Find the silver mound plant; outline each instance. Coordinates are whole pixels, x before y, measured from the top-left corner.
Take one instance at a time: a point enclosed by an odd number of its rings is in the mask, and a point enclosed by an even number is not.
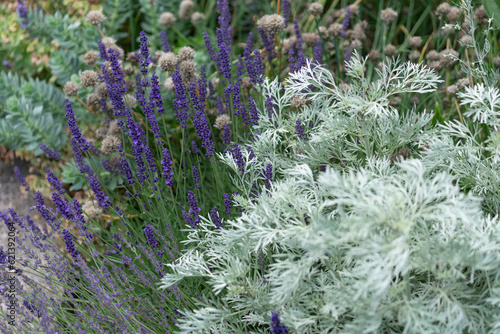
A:
[[[211,287],[194,310],[182,310],[179,327],[184,333],[268,333],[269,317],[275,309],[290,333],[497,333],[500,329],[500,171],[499,167],[500,135],[497,129],[500,96],[487,69],[468,71],[482,81],[458,94],[466,121],[451,121],[435,127],[430,126],[432,115],[411,110],[397,110],[389,105],[389,98],[401,93],[432,93],[441,81],[435,72],[423,66],[390,60],[378,72],[380,78],[372,83],[364,77],[363,61],[355,52],[351,63],[347,64],[350,87],[338,85],[328,70],[312,62],[288,78],[283,91],[277,80],[266,80],[260,89],[263,97],[272,96],[276,109],[270,118],[263,110],[256,130],[259,134],[250,144],[256,157],[244,152],[245,172],[241,173],[231,154],[220,154],[219,158],[233,170],[233,181],[239,187],[235,202],[244,210],[239,218],[224,222],[224,229],[216,230],[210,218],[203,218],[196,230],[190,230],[187,249],[175,264],[167,264],[169,273],[162,278],[161,289],[184,280],[205,280]],[[262,180],[262,172],[269,163],[273,165],[273,181],[268,189],[261,184],[259,196],[252,195],[252,185]],[[293,111],[290,107],[292,98],[297,96],[307,99],[308,103]],[[298,138],[295,127],[297,118],[302,122],[308,140]],[[478,133],[483,125],[492,129],[488,139],[481,142]],[[393,159],[395,152],[409,150],[409,156]]]

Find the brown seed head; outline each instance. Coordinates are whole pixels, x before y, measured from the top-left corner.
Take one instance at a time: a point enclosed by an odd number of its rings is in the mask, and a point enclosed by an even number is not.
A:
[[[84,64],[89,65],[95,65],[99,58],[99,53],[93,50],[89,50],[91,51],[86,52],[83,57],[84,57]]]
[[[396,11],[391,8],[387,8],[383,10],[382,9],[380,16],[381,20],[387,24],[391,23],[392,22],[397,19],[398,14]]]
[[[94,10],[92,10],[87,14],[86,18],[89,23],[95,26],[96,26],[105,21],[106,19],[102,12]]]
[[[194,12],[191,16],[191,23],[196,26],[202,24],[205,20],[206,19],[205,15],[199,12]]]
[[[175,22],[176,21],[176,17],[170,12],[165,12],[160,15],[159,22],[162,25],[168,28],[172,26]]]
[[[187,46],[180,48],[178,52],[178,56],[179,62],[181,62],[189,60],[193,60],[195,55],[195,50],[192,48],[188,46]]]
[[[71,81],[69,81],[64,85],[63,90],[66,95],[71,97],[76,96],[79,90],[80,90],[80,86],[78,83]]]
[[[178,15],[180,19],[188,20],[190,17],[190,16],[194,9],[195,5],[192,0],[184,0],[180,3]]]
[[[273,34],[284,29],[285,27],[285,23],[284,18],[280,15],[275,14],[271,15],[266,15],[260,18],[257,22],[257,26],[262,29],[267,33],[271,33]]]
[[[311,15],[316,16],[320,16],[323,12],[323,5],[317,2],[316,2],[309,4],[308,11],[309,11]]]
[[[163,71],[170,71],[174,70],[176,65],[178,61],[177,56],[173,53],[171,52],[167,52],[169,53],[164,53],[160,58],[158,62],[158,64]]]
[[[80,76],[80,81],[83,87],[94,87],[95,85],[98,81],[98,73],[92,70],[86,70],[82,72]]]

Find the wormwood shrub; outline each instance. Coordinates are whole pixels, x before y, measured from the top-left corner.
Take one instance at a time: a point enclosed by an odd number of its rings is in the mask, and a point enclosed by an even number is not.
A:
[[[171,272],[162,278],[162,288],[203,277],[217,297],[196,302],[197,309],[184,311],[178,327],[184,332],[235,332],[266,323],[274,309],[290,332],[298,333],[367,332],[379,333],[402,332],[477,333],[494,332],[498,327],[500,232],[497,210],[482,210],[482,199],[475,195],[485,188],[492,191],[482,176],[468,176],[471,184],[468,188],[456,182],[471,171],[464,156],[459,171],[441,161],[458,159],[458,151],[497,176],[498,140],[488,140],[488,157],[475,155],[469,133],[452,122],[442,126],[448,132],[429,127],[431,115],[399,110],[389,107],[388,100],[392,95],[407,92],[433,92],[440,81],[435,72],[419,65],[388,62],[379,72],[380,80],[370,83],[363,76],[363,62],[355,53],[346,73],[353,79],[349,90],[337,85],[326,70],[311,63],[289,77],[283,93],[278,82],[265,81],[262,94],[275,94],[277,110],[270,121],[261,116],[257,127],[260,134],[250,144],[256,156],[243,155],[243,172],[234,156],[219,154],[219,158],[234,170],[233,176],[241,194],[236,199],[244,210],[241,217],[224,221],[224,230],[214,230],[212,219],[203,217],[197,229],[190,232],[185,243],[190,246],[175,263],[167,264]],[[476,106],[465,114],[479,117],[483,113],[494,113],[486,108],[497,103],[496,92],[481,96],[484,87],[480,84],[462,94],[462,103]],[[432,165],[433,159],[445,145],[455,145],[453,140],[469,138],[452,153]],[[267,178],[258,197],[252,196],[253,178],[265,165]],[[310,103],[296,110],[289,110],[293,99],[304,99]],[[301,120],[318,124],[310,128],[298,126]],[[490,199],[498,204],[499,196]]]

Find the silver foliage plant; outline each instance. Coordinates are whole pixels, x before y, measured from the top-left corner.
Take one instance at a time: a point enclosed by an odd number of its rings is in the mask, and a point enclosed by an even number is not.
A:
[[[219,155],[234,171],[234,179],[240,194],[236,200],[245,210],[239,218],[224,222],[224,229],[216,230],[210,218],[203,218],[196,230],[190,230],[187,249],[175,264],[168,264],[170,273],[163,277],[161,287],[166,288],[184,279],[203,279],[212,287],[194,310],[182,310],[179,327],[185,333],[269,333],[269,317],[275,309],[290,333],[492,333],[500,331],[500,223],[498,217],[500,198],[500,175],[499,170],[500,136],[496,130],[498,97],[485,77],[485,87],[479,84],[459,95],[462,105],[470,107],[464,115],[473,118],[467,126],[455,120],[430,129],[431,114],[399,111],[388,105],[389,96],[408,92],[421,93],[432,92],[440,81],[436,73],[420,65],[401,64],[394,59],[379,71],[380,79],[370,84],[363,76],[363,62],[356,53],[347,72],[352,79],[350,89],[338,86],[327,70],[311,63],[288,79],[284,94],[278,81],[267,80],[262,87],[262,96],[272,96],[277,107],[271,118],[262,111],[257,130],[260,134],[250,143],[256,158],[244,151],[245,173],[240,173],[231,154]],[[269,162],[273,167],[273,181],[269,189],[261,186],[259,197],[251,196],[251,189]],[[481,126],[481,122],[495,130],[486,142],[479,142],[477,134]],[[292,96],[304,96],[310,102],[298,110],[290,110]],[[308,140],[298,139],[294,126],[297,119],[302,121]],[[411,150],[411,158],[391,160],[392,155],[403,147]]]

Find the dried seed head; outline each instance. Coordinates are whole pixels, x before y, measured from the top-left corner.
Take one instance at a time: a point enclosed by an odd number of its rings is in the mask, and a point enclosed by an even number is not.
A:
[[[227,114],[224,114],[217,116],[214,127],[220,130],[223,130],[224,126],[224,124],[229,124],[230,126],[231,122],[230,118]]]
[[[117,45],[116,44],[116,40],[114,38],[110,37],[105,37],[101,40],[106,49],[112,48],[115,49]]]
[[[466,86],[470,85],[470,82],[468,78],[463,78],[457,81],[457,87],[460,89],[464,88]]]
[[[161,50],[158,50],[154,52],[153,56],[155,60],[156,65],[157,64],[159,60],[160,57],[164,54],[165,54],[165,52]]]
[[[98,95],[94,93],[90,93],[92,94],[87,95],[86,102],[86,104],[90,106],[94,110],[98,108],[100,101],[100,99]]]
[[[343,31],[342,24],[338,23],[334,23],[330,25],[328,29],[330,36],[333,38],[340,36],[340,35],[342,32]]]
[[[135,87],[135,81],[133,80],[126,80],[125,83],[128,92],[134,91]]]
[[[419,36],[413,36],[409,38],[409,46],[412,48],[419,48],[421,46],[422,42],[422,38]]]
[[[396,52],[396,48],[395,46],[391,44],[387,44],[385,48],[384,49],[385,55],[388,56],[393,56]]]
[[[309,4],[308,11],[309,11],[311,15],[316,16],[320,16],[323,12],[323,5],[317,2],[316,2]]]
[[[158,64],[163,71],[170,71],[174,70],[176,65],[178,61],[177,56],[173,53],[171,52],[167,52],[169,53],[164,53],[160,58],[158,62]]]
[[[104,139],[106,137],[108,130],[106,127],[99,127],[95,132],[96,138],[99,139]]]
[[[465,35],[461,37],[460,41],[464,46],[465,47],[472,47],[473,41],[472,37],[469,35]]]
[[[446,93],[450,95],[452,95],[456,94],[459,90],[457,86],[458,85],[451,85],[446,88]]]
[[[99,53],[93,50],[89,50],[91,51],[86,52],[83,57],[84,57],[84,64],[89,65],[95,65],[99,58]]]
[[[353,50],[360,50],[362,47],[362,42],[359,40],[355,39],[351,41],[350,45],[350,49]]]
[[[429,60],[440,60],[440,56],[438,52],[435,50],[431,50],[426,54],[426,58]]]
[[[129,108],[133,109],[137,107],[137,102],[136,98],[132,95],[131,94],[127,94],[124,96],[124,100],[127,106],[128,104]]]
[[[94,201],[89,201],[85,202],[82,206],[82,210],[92,219],[97,219],[102,212],[102,208],[98,205],[97,201],[96,201],[92,200]]]
[[[242,80],[242,87],[243,89],[247,89],[247,90],[251,88],[252,86],[251,81],[250,83],[250,78],[248,77],[244,77]]]
[[[302,36],[304,43],[309,47],[315,46],[319,37],[317,33],[303,33]]]
[[[132,64],[137,65],[139,63],[136,56],[136,52],[130,52],[127,54],[126,61],[131,63]]]
[[[369,53],[368,55],[370,60],[374,63],[378,62],[380,59],[380,52],[378,50],[374,49],[372,49]]]
[[[194,9],[195,5],[192,0],[184,0],[180,3],[178,15],[180,19],[182,19],[186,20],[190,18],[190,16]]]
[[[178,54],[179,61],[181,62],[189,60],[193,60],[195,55],[195,50],[192,48],[188,46],[186,46],[179,49]]]
[[[348,6],[350,10],[352,15],[354,16],[358,15],[359,11],[359,9],[358,5],[355,5],[353,4]]]
[[[121,128],[122,127],[118,126],[118,121],[116,120],[114,120],[109,123],[109,129],[107,134],[110,136],[118,136],[121,132]]]
[[[280,15],[275,14],[271,15],[266,15],[260,18],[257,22],[257,26],[262,29],[267,33],[271,33],[273,34],[284,29],[285,27],[285,21],[283,17]]]
[[[92,10],[87,14],[86,18],[89,23],[95,26],[97,26],[98,25],[106,20],[106,17],[100,11]]]
[[[498,57],[494,57],[493,59],[493,63],[496,68],[500,67],[500,57],[496,56]]]
[[[413,96],[410,100],[410,103],[413,105],[419,104],[420,100],[417,96]]]
[[[109,135],[104,138],[103,143],[102,141],[101,152],[105,155],[109,155],[114,152],[117,151],[117,146],[122,144],[121,143],[121,138],[118,137],[113,135]]]
[[[451,6],[447,3],[441,3],[437,8],[435,12],[435,14],[440,18],[438,19],[443,19],[449,12],[451,8]]]
[[[451,7],[447,15],[448,20],[452,23],[454,23],[459,17],[462,11],[460,8],[456,7],[452,6],[454,7]]]
[[[82,72],[80,76],[80,81],[83,87],[94,87],[98,81],[98,73],[92,70],[86,70]]]
[[[308,103],[308,101],[305,97],[301,96],[295,96],[291,99],[290,104],[290,106],[294,109],[300,109],[300,108]]]
[[[474,13],[474,20],[478,22],[480,23],[478,24],[486,24],[488,21],[488,16],[485,10],[483,5],[482,5],[476,9]]]
[[[366,39],[366,35],[362,26],[361,23],[359,23],[354,26],[354,27],[350,32],[348,37],[355,39],[362,40]]]
[[[173,92],[175,88],[175,86],[172,78],[170,77],[166,78],[166,79],[164,83],[164,86],[168,91]]]
[[[160,15],[159,22],[162,25],[168,28],[172,26],[175,22],[176,21],[176,17],[170,12],[165,12]]]
[[[415,50],[411,51],[409,56],[410,60],[415,61],[417,61],[420,57],[420,52],[419,52]]]
[[[180,68],[181,75],[185,76],[189,76],[194,74],[196,71],[196,64],[195,62],[191,60],[187,60],[180,63],[179,70]]]
[[[380,16],[381,20],[387,24],[391,23],[392,22],[397,19],[398,14],[396,11],[391,8],[387,8],[383,10],[382,9]]]
[[[191,16],[191,23],[196,26],[202,24],[205,20],[206,19],[205,15],[199,12],[194,12]]]
[[[442,62],[444,67],[449,67],[455,64],[458,60],[459,59],[457,59],[459,55],[458,52],[452,49],[446,49],[444,50],[443,50],[439,53],[441,58],[441,62]]]
[[[134,71],[133,65],[132,67],[129,63],[129,65],[126,65],[123,70],[125,75],[129,76],[133,75]]]
[[[100,83],[102,84],[97,85],[95,91],[95,92],[98,96],[100,99],[109,97],[108,96],[108,92],[105,84],[104,83]]]
[[[79,90],[80,90],[80,86],[78,83],[71,81],[69,81],[64,85],[63,90],[66,95],[71,97],[76,96]]]
[[[335,47],[335,45],[331,42],[326,42],[325,45],[325,51],[329,53],[333,51]]]

